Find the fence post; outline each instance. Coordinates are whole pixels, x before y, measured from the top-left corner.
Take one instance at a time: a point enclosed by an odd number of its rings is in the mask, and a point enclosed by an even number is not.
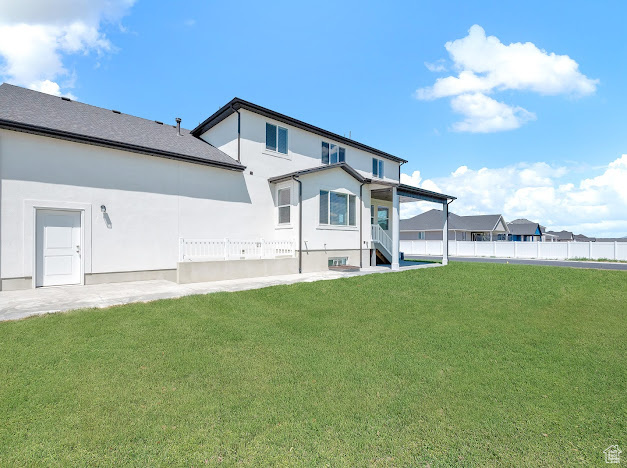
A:
[[[588,258],[591,259],[592,259],[592,242],[589,242],[589,253]]]
[[[496,257],[496,241],[494,241],[492,242],[493,246],[493,256]]]
[[[536,258],[539,259],[540,259],[540,241],[537,241],[537,254]]]
[[[229,242],[227,238],[224,238],[224,259],[227,260],[228,260],[229,256],[228,246]]]
[[[514,258],[517,258],[517,243],[516,241],[512,241],[514,242]]]
[[[566,259],[569,259],[571,256],[571,242],[567,242],[567,254]]]
[[[475,258],[477,255],[477,241],[473,241],[474,253]]]
[[[618,260],[617,247],[617,241],[614,241],[614,256],[613,260]]]
[[[184,240],[183,238],[179,238],[179,262],[182,262],[184,259],[185,254],[184,253]]]

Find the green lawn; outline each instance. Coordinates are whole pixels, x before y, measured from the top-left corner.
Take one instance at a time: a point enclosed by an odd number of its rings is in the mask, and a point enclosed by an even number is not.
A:
[[[78,465],[200,466],[222,464],[334,466],[409,466],[488,465],[565,466],[575,464],[603,464],[602,451],[612,443],[627,451],[627,272],[491,264],[453,263],[447,267],[285,286],[51,315],[0,324],[0,466]]]

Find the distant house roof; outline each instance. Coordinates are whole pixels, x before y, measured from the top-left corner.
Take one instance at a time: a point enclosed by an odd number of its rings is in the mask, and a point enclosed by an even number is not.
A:
[[[449,230],[470,231],[483,232],[495,230],[500,220],[502,220],[501,215],[491,215],[459,216],[451,212],[449,214]],[[408,219],[400,220],[400,231],[418,231],[441,230],[443,226],[443,213],[441,210],[433,209]]]
[[[560,240],[573,240],[574,236],[572,232],[564,230],[558,232],[552,231],[545,231],[545,234],[549,234],[552,235],[556,237]]]
[[[299,120],[252,103],[236,97],[226,104],[191,131],[192,134],[199,137],[208,130],[240,109],[244,109],[249,111],[295,127],[324,137],[329,139],[382,157],[400,163],[406,163],[406,160],[366,145]]]
[[[515,235],[542,235],[542,227],[537,223],[532,222],[528,220],[520,219],[511,222],[507,224],[510,234]]]
[[[106,147],[200,164],[216,166],[222,168],[243,171],[245,167],[223,152],[201,139],[194,136],[187,130],[181,129],[182,136],[178,136],[176,127],[114,111],[19,87],[5,83],[0,86],[0,128]]]
[[[597,240],[595,238],[586,236],[582,234],[575,234],[574,236],[574,240],[580,242],[593,242]]]
[[[519,218],[507,223],[510,224],[538,224],[534,222],[524,218]]]

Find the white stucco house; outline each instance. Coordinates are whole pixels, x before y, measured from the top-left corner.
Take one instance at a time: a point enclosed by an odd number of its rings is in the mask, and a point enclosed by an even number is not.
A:
[[[189,282],[325,270],[331,265],[363,266],[387,260],[393,269],[399,267],[399,202],[427,200],[447,206],[453,197],[400,184],[400,167],[406,160],[237,98],[229,102],[192,131],[169,125],[2,83],[0,87],[0,274],[2,290],[69,284],[87,284],[154,279]]]

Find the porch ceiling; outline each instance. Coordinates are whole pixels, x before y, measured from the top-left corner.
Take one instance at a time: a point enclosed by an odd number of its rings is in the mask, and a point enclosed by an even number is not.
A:
[[[456,197],[402,184],[397,187],[397,191],[399,198],[399,202],[403,203],[410,202],[414,202],[421,200],[437,203],[445,203],[456,199]],[[392,187],[388,188],[371,190],[371,196],[377,199],[392,202]]]

